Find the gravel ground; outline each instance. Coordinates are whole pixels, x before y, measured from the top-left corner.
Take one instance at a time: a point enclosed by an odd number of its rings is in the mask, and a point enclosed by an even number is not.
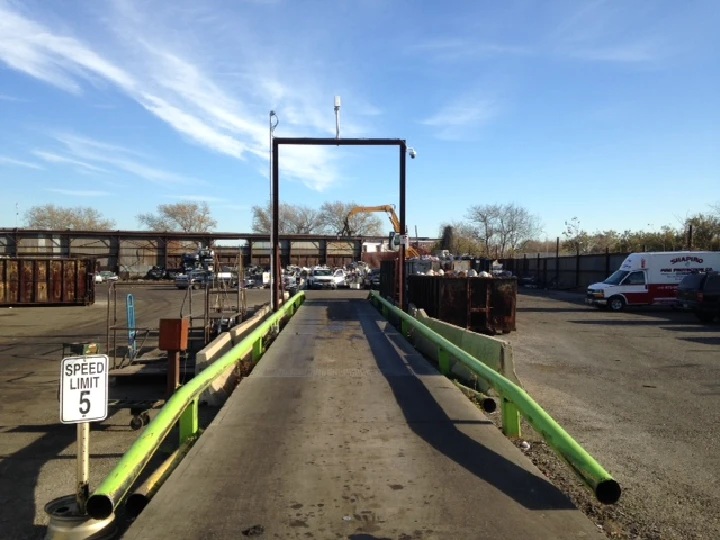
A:
[[[517,332],[504,336],[514,346],[516,370],[527,391],[620,482],[624,492],[619,504],[613,507],[600,506],[550,450],[526,426],[524,438],[532,442],[528,455],[556,484],[570,494],[578,506],[601,526],[610,538],[675,539],[720,539],[720,345],[720,325],[699,325],[692,315],[653,308],[612,313],[584,306],[581,296],[565,293],[532,293],[518,295]]]
[[[73,493],[75,484],[76,430],[74,426],[59,424],[57,389],[63,342],[97,342],[104,353],[107,296],[103,285],[98,292],[98,303],[87,307],[46,307],[0,308],[0,539],[19,540],[44,538],[47,520],[43,506],[54,498]],[[129,428],[130,413],[126,410],[114,411],[105,421],[91,426],[91,490],[104,478],[141,432]],[[131,292],[135,298],[138,326],[157,326],[159,317],[178,317],[185,292],[171,286],[145,285],[119,289],[119,320],[124,324],[124,294]],[[164,393],[164,381],[139,383],[135,382],[110,388],[110,397],[157,398]],[[268,290],[248,290],[246,298],[249,307],[265,303],[269,297]],[[209,422],[214,411],[206,410],[200,419]],[[196,313],[201,308],[199,303],[193,307]]]

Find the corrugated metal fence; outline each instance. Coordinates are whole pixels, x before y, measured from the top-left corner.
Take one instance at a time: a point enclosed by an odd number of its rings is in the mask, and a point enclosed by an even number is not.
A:
[[[620,266],[629,253],[602,253],[598,254],[587,254],[552,257],[538,257],[528,256],[521,258],[499,260],[504,266],[504,270],[509,270],[519,278],[534,277],[540,287],[563,289],[585,288],[594,283],[604,280],[620,267]]]

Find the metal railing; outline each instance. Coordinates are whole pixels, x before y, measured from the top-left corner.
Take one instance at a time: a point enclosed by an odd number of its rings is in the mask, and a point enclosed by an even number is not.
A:
[[[386,300],[373,291],[368,298],[380,310],[387,319],[391,315],[400,320],[402,334],[408,338],[410,328],[438,347],[438,354],[440,370],[444,376],[450,374],[450,356],[454,357],[466,367],[489,384],[500,395],[503,430],[506,435],[513,437],[520,437],[520,414],[540,434],[551,448],[558,454],[594,493],[598,501],[604,504],[614,504],[619,500],[621,493],[621,486],[570,435],[521,388],[445,338],[439,335],[424,324]]]
[[[105,519],[110,517],[138,478],[160,445],[177,423],[179,426],[180,447],[184,446],[199,434],[198,402],[201,395],[212,383],[218,377],[249,354],[252,354],[253,361],[259,360],[263,353],[263,339],[283,318],[294,315],[297,309],[304,301],[305,293],[301,291],[285,302],[281,307],[240,342],[179,389],[167,402],[106,478],[89,498],[87,504],[87,514],[94,519]]]

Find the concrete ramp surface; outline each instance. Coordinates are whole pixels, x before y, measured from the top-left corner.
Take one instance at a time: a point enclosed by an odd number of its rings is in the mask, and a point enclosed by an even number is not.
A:
[[[338,291],[308,298],[248,378],[244,379],[214,421],[123,538],[135,540],[232,539],[351,539],[355,540],[506,539],[530,540],[601,539],[605,536],[550,483],[457,388],[418,355],[366,300]]]

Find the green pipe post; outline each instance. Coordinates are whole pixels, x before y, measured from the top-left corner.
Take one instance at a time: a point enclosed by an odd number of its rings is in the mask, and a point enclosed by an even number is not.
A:
[[[598,500],[604,504],[614,504],[620,499],[621,488],[617,481],[585,450],[546,412],[521,388],[445,338],[437,334],[418,320],[394,306],[373,292],[376,300],[386,310],[395,314],[407,322],[417,332],[457,359],[487,382],[503,397],[503,405],[506,399],[545,440],[548,444],[576,473],[593,492]],[[503,406],[503,420],[506,412],[511,422],[513,414],[512,410]],[[519,425],[516,427],[509,423],[508,429],[516,429],[519,433]]]
[[[501,396],[501,407],[503,431],[506,436],[516,438],[521,437],[521,416],[517,407],[509,400]]]
[[[180,446],[192,438],[196,436],[199,430],[199,400],[196,398],[192,400],[181,414],[179,422],[179,430]]]
[[[262,339],[259,339],[253,343],[252,354],[252,358],[253,362],[258,362],[263,353],[263,344]]]
[[[438,346],[438,361],[441,374],[445,376],[449,376],[451,372],[450,365],[449,353],[444,349]]]
[[[87,514],[94,519],[106,519],[112,514],[172,428],[179,422],[181,437],[192,437],[198,433],[197,402],[201,393],[219,376],[247,355],[252,353],[255,343],[260,340],[287,314],[288,306],[302,304],[305,292],[301,290],[239,343],[176,391],[142,433],[88,500],[87,507]]]

